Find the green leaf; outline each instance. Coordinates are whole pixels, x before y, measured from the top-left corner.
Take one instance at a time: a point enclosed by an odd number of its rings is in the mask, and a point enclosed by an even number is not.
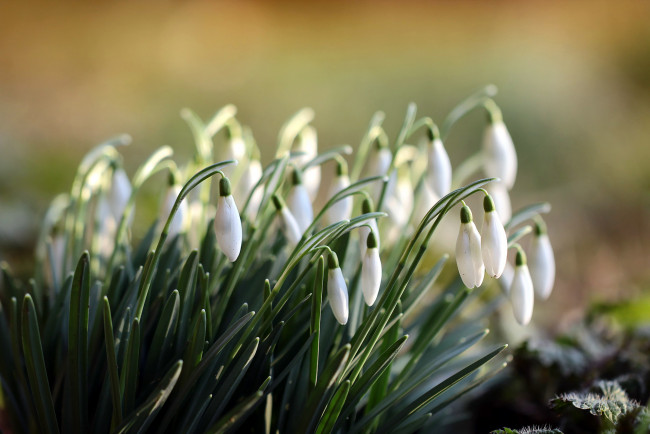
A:
[[[549,213],[551,210],[551,205],[545,202],[543,203],[538,203],[527,206],[515,212],[512,216],[509,221],[504,224],[506,231],[520,224],[525,221],[543,213]]]
[[[42,431],[46,433],[59,433],[57,421],[43,354],[35,307],[31,297],[28,293],[24,299],[22,311],[22,341],[25,360],[31,391],[38,417],[38,423]]]
[[[326,409],[320,422],[316,430],[316,434],[326,434],[331,432],[343,407],[350,389],[350,381],[346,380],[336,392]]]
[[[178,284],[178,290],[181,298],[180,319],[178,323],[178,329],[176,335],[176,349],[181,350],[187,339],[187,329],[189,325],[191,312],[194,305],[197,269],[198,254],[198,250],[193,250],[188,256],[182,268]],[[185,361],[186,370],[188,368],[187,360]],[[181,381],[183,376],[182,374]]]
[[[104,311],[104,333],[106,348],[107,362],[107,366],[110,383],[111,396],[113,405],[113,419],[112,426],[118,426],[122,421],[122,412],[121,393],[115,347],[113,330],[110,305],[107,297],[104,297]]]
[[[132,323],[132,326],[129,334],[126,352],[123,363],[122,370],[121,385],[123,392],[123,411],[126,415],[131,412],[135,406],[135,400],[139,369],[140,333],[140,324],[138,318],[135,318]]]
[[[180,306],[180,299],[178,290],[174,290],[169,296],[158,321],[158,324],[154,333],[148,355],[145,373],[149,378],[160,370],[161,365],[165,363],[171,354],[174,342]]]
[[[319,344],[319,338],[321,319],[322,298],[324,274],[324,257],[321,255],[318,260],[316,273],[314,279],[314,285],[311,309],[310,322],[310,334],[315,336],[311,345],[310,360],[310,384],[312,388],[316,386],[318,374]]]

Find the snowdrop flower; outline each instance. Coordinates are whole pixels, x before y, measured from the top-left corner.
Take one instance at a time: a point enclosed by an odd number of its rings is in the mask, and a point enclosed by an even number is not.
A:
[[[430,188],[438,197],[442,197],[450,192],[452,179],[452,166],[448,155],[440,138],[435,136],[433,132],[429,129],[428,134],[429,142],[427,146],[427,183]]]
[[[530,272],[534,290],[539,297],[544,300],[548,299],[552,291],[555,277],[555,260],[553,250],[544,223],[541,221],[536,223],[535,228],[535,234],[532,241],[530,255],[529,254]]]
[[[340,267],[336,253],[330,251],[328,258],[328,272],[327,295],[330,306],[335,317],[338,322],[343,325],[347,324],[349,314],[348,295],[347,287]]]
[[[389,220],[392,220],[393,225],[389,239],[393,240],[400,236],[400,231],[408,222],[412,212],[414,200],[413,188],[408,171],[404,170],[398,174],[396,169],[389,179],[386,191],[386,210]]]
[[[420,185],[412,220],[416,225],[420,223],[424,218],[429,211],[440,199],[438,195],[432,191],[427,182],[421,182]]]
[[[299,169],[295,168],[292,174],[292,184],[287,197],[287,204],[297,223],[301,234],[305,232],[309,226],[313,221],[313,211],[311,201],[308,192],[302,182],[302,176]]]
[[[240,161],[245,158],[246,154],[246,147],[245,142],[241,134],[241,130],[237,131],[234,128],[228,127],[225,130],[227,141],[226,148],[224,156],[224,160],[235,160]]]
[[[250,220],[254,220],[256,216],[263,197],[263,186],[258,187],[253,191],[257,182],[261,179],[263,171],[260,161],[256,159],[251,159],[246,166],[241,174],[239,181],[236,183],[235,196],[237,200],[240,204],[244,204],[250,195],[251,195],[246,213]]]
[[[374,232],[370,231],[366,240],[367,249],[362,257],[361,282],[361,286],[365,302],[369,306],[373,305],[377,297],[380,288],[382,273],[382,267],[380,259],[377,238]]]
[[[108,201],[111,212],[116,221],[119,222],[124,212],[132,193],[132,189],[131,184],[125,172],[122,168],[116,168],[113,172],[111,183],[111,185],[108,196]],[[132,218],[131,218],[129,222],[131,224]]]
[[[375,150],[371,152],[366,166],[365,177],[382,176],[386,174],[390,168],[392,160],[392,154],[388,146],[382,145],[379,141],[375,141]],[[383,183],[375,182],[370,187],[372,197],[377,201],[383,187]]]
[[[486,194],[484,198],[484,220],[481,232],[481,246],[483,262],[488,275],[498,279],[502,274],[506,265],[508,245],[507,236],[505,230],[495,209],[495,205],[490,195]]]
[[[279,215],[279,220],[281,229],[285,236],[290,246],[296,246],[300,240],[302,235],[297,222],[293,215],[280,197],[274,194],[272,200]]]
[[[512,215],[512,210],[511,203],[508,191],[502,181],[494,181],[487,184],[485,188],[493,199],[496,211],[499,216],[502,223],[507,223],[510,219]]]
[[[534,294],[533,285],[528,267],[526,263],[526,256],[522,249],[518,249],[516,258],[514,275],[511,286],[509,291],[509,295],[515,318],[520,325],[527,325],[530,321],[532,317],[534,301]]]
[[[316,199],[321,181],[321,170],[320,166],[313,166],[306,169],[304,167],[309,161],[316,157],[318,153],[317,138],[316,130],[308,124],[301,132],[298,137],[296,151],[302,152],[302,155],[297,156],[295,161],[299,167],[303,169],[303,183],[308,192],[312,202]]]
[[[353,198],[348,196],[332,204],[326,211],[325,216],[327,225],[332,224],[345,219],[349,219],[351,215],[353,206]],[[337,162],[337,173],[329,189],[328,197],[331,198],[351,184],[347,172],[347,165],[343,162]]]
[[[367,240],[368,236],[371,231],[376,235],[375,239],[377,243],[377,249],[381,248],[380,247],[379,236],[379,232],[377,223],[376,219],[373,219],[367,222],[367,225],[359,226],[360,250],[360,257],[363,258],[365,254],[367,247]],[[372,201],[369,197],[365,197],[363,201],[361,206],[362,214],[366,214],[374,212]]]
[[[484,166],[484,171],[488,177],[493,177],[500,178],[508,190],[512,188],[514,184],[517,172],[517,156],[512,139],[502,119],[500,110],[493,104],[489,108],[490,122],[484,132],[483,140]]]
[[[164,225],[169,216],[176,200],[181,191],[181,186],[173,184],[173,178],[172,183],[168,188],[161,205],[159,213],[162,222]],[[175,215],[170,224],[168,230],[168,235],[169,239],[172,239],[179,234],[184,228],[185,219],[189,216],[189,212],[187,203],[184,199],[177,210]]]
[[[482,260],[481,245],[481,239],[477,229],[472,219],[472,214],[470,208],[463,204],[460,214],[461,224],[456,246],[456,261],[462,281],[469,288],[477,287],[481,285],[484,277],[485,268]]]
[[[238,258],[241,249],[242,239],[242,228],[240,216],[238,210],[231,192],[231,185],[228,177],[221,177],[219,184],[219,197],[217,203],[216,215],[214,219],[215,231],[218,247],[232,263]]]

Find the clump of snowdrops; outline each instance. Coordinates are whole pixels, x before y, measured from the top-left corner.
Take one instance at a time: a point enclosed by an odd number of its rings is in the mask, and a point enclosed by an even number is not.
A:
[[[409,105],[403,125],[393,142],[382,127],[383,113],[375,114],[355,154],[348,145],[319,152],[313,110],[303,108],[280,129],[275,157],[264,167],[251,130],[239,123],[234,106],[226,106],[205,123],[189,109],[180,112],[192,131],[196,147],[195,158],[181,166],[173,160],[171,147],[161,147],[129,178],[117,148],[129,141],[123,136],[96,147],[81,161],[70,192],[55,198],[46,216],[37,245],[35,278],[19,283],[4,263],[0,318],[2,408],[12,432],[212,432],[232,432],[244,429],[254,432],[407,432],[444,423],[447,406],[497,373],[505,364],[502,352],[506,346],[477,345],[488,332],[484,325],[489,309],[462,316],[462,308],[479,301],[475,287],[488,288],[499,278],[520,324],[530,322],[535,290],[541,299],[549,297],[554,277],[553,253],[540,214],[549,210],[548,204],[536,204],[512,214],[508,194],[516,178],[517,158],[490,85],[461,102],[439,128],[429,117],[417,118],[415,104]],[[470,110],[485,109],[489,118],[478,154],[453,169],[443,143],[452,126]],[[452,266],[446,253],[431,269],[420,266],[444,216],[452,212],[461,223]],[[161,184],[160,218],[146,234],[131,234],[138,195],[145,182]],[[465,200],[472,195],[484,196],[480,233]],[[458,269],[459,277],[444,287],[436,283],[444,266]],[[527,258],[517,241],[531,232],[533,241]],[[514,272],[508,263],[508,248],[516,248]],[[482,168],[485,179],[471,179]]]

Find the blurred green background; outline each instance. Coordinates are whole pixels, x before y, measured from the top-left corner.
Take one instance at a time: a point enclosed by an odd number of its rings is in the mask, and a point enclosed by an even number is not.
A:
[[[180,108],[191,107],[204,119],[229,102],[239,107],[238,119],[251,126],[268,162],[281,124],[301,106],[314,107],[321,149],[344,143],[357,145],[376,109],[387,112],[386,128],[391,138],[396,136],[408,102],[417,102],[420,112],[440,123],[451,108],[475,89],[491,82],[501,89],[497,98],[519,153],[519,178],[512,198],[515,207],[546,199],[555,207],[548,220],[558,262],[557,284],[551,300],[536,311],[535,320],[556,326],[570,320],[588,300],[636,296],[650,284],[650,2],[637,1],[515,2],[182,2],[4,3],[0,6],[0,257],[26,272],[38,226],[51,197],[68,189],[83,153],[98,143],[124,131],[132,135],[135,143],[123,150],[130,175],[156,146],[172,144],[181,162],[193,149],[191,134],[179,115]],[[454,165],[479,147],[485,115],[476,111],[455,127],[446,145]]]

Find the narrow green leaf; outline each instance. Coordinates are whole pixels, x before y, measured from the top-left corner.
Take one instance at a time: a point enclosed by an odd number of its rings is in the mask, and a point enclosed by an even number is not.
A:
[[[178,324],[178,328],[176,336],[176,349],[181,350],[187,339],[187,330],[189,326],[191,312],[194,305],[197,269],[198,254],[198,250],[192,250],[185,262],[182,268],[178,284],[178,290],[181,298],[180,319]],[[186,360],[185,366],[187,370],[188,365]],[[180,376],[182,381],[183,375]]]
[[[531,218],[543,213],[549,213],[551,210],[551,204],[544,202],[529,205],[515,212],[512,216],[509,221],[504,224],[505,229],[508,230]]]
[[[174,290],[169,296],[161,314],[153,337],[147,358],[145,373],[148,377],[159,371],[161,366],[165,364],[172,351],[179,314],[180,306],[180,299],[178,290]]]
[[[31,297],[28,293],[24,299],[22,311],[22,342],[26,366],[33,400],[36,407],[40,429],[46,433],[59,433],[58,425],[45,364],[41,343],[40,335],[35,307]]]
[[[122,411],[121,394],[118,370],[115,347],[114,338],[110,306],[107,296],[103,300],[104,335],[106,348],[107,362],[107,367],[109,376],[111,396],[113,405],[113,420],[111,425],[115,427],[121,424],[122,420]]]
[[[346,380],[336,392],[326,409],[320,422],[316,430],[316,434],[326,434],[331,433],[348,395],[350,388],[350,381]]]
[[[202,310],[195,325],[191,339],[189,339],[187,344],[185,354],[183,358],[184,359],[186,368],[181,375],[181,383],[188,378],[190,372],[197,366],[201,359],[205,343],[206,325],[206,314],[205,310]]]
[[[123,363],[122,370],[121,384],[123,391],[123,413],[128,414],[135,408],[135,400],[139,368],[140,334],[140,327],[138,318],[134,318],[128,339],[127,348]]]
[[[218,421],[205,431],[210,434],[220,434],[232,430],[244,420],[261,401],[261,400],[265,393],[258,391],[245,399],[226,414]]]

